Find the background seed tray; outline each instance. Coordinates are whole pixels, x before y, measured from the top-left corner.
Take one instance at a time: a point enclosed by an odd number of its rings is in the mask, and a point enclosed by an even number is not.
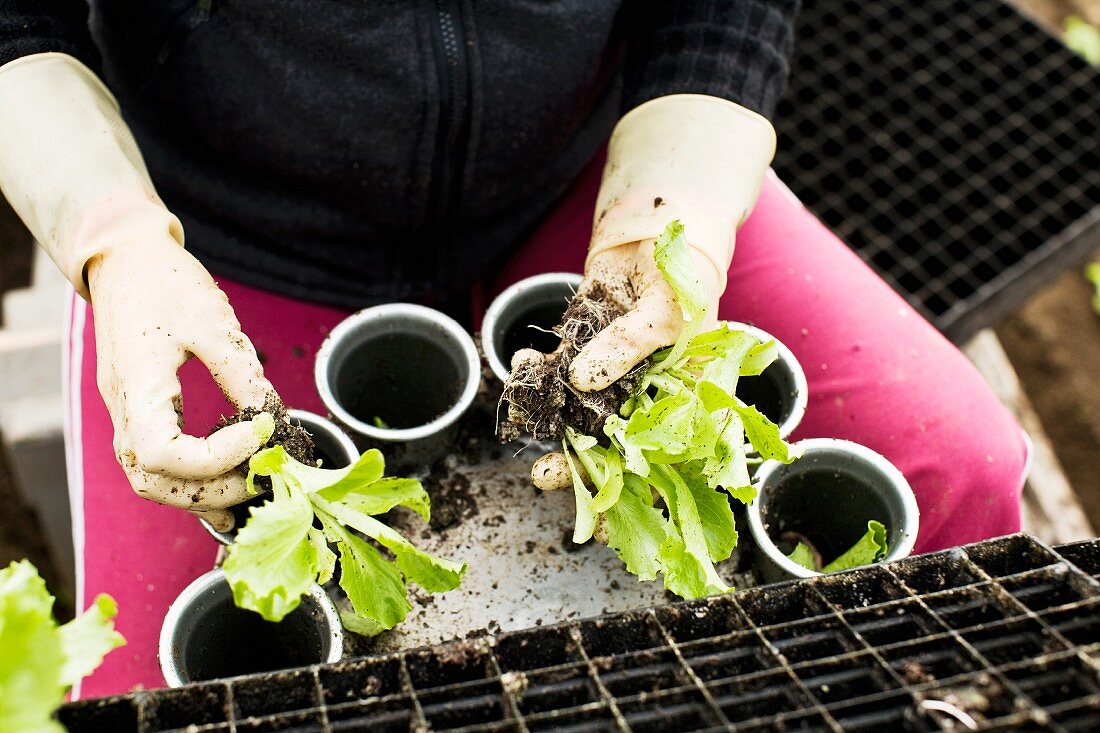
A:
[[[775,168],[802,201],[952,340],[961,341],[1013,308],[1054,275],[1100,247],[1100,73],[1001,0],[803,0],[789,89],[775,117],[780,140]]]
[[[1095,731],[1100,711],[1100,539],[1051,548],[1028,535],[1018,534],[938,553],[812,579],[761,587],[736,593],[339,663],[66,705],[59,715],[72,733],[220,733],[274,731],[333,733],[340,731],[460,731],[467,733],[562,731],[927,731],[967,729],[960,715],[977,730]]]

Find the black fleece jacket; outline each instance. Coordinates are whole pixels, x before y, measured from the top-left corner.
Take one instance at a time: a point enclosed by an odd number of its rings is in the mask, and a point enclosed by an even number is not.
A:
[[[87,0],[0,0],[0,63],[47,50],[72,54],[100,72],[119,99],[162,198],[185,225],[188,246],[212,271],[291,295],[354,308],[383,300],[416,299],[456,312],[472,283],[497,270],[600,148],[622,113],[653,97],[686,92],[718,95],[769,116],[786,82],[796,0],[92,0],[90,23]]]

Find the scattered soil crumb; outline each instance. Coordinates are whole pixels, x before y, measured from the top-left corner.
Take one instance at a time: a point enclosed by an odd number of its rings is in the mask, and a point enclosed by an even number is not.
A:
[[[917,685],[929,682],[934,681],[935,677],[928,673],[919,662],[910,661],[904,664],[902,670],[903,677],[907,684],[912,685]]]
[[[501,406],[506,410],[506,418],[499,423],[498,436],[502,443],[512,442],[527,433],[537,440],[562,440],[566,424],[588,435],[603,437],[602,424],[632,395],[649,363],[648,359],[637,365],[626,375],[605,389],[597,392],[580,392],[570,385],[569,370],[573,359],[588,342],[623,312],[604,291],[597,287],[585,293],[579,293],[573,297],[554,333],[562,339],[562,347],[552,354],[546,355],[533,351],[522,352],[519,361],[514,366],[501,398]]]
[[[504,690],[517,698],[522,698],[528,687],[528,680],[526,674],[522,671],[518,672],[507,672],[501,675],[501,683]]]

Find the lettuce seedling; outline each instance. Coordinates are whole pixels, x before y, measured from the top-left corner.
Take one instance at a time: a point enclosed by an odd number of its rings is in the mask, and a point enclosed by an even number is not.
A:
[[[63,625],[58,624],[52,615],[53,599],[34,565],[25,560],[12,563],[0,572],[0,731],[19,731],[23,733],[59,733],[65,729],[51,717],[64,700],[67,689],[97,668],[109,651],[126,643],[112,625],[118,608],[111,596],[99,595],[82,615]]]
[[[584,543],[598,532],[639,580],[653,580],[661,573],[666,589],[689,599],[732,590],[718,574],[714,564],[730,557],[738,539],[729,498],[748,503],[756,496],[749,477],[746,442],[763,458],[789,462],[797,456],[779,434],[778,427],[757,410],[735,396],[739,377],[760,374],[778,355],[775,341],[764,342],[724,324],[714,331],[702,332],[708,307],[679,221],[671,222],[658,240],[654,255],[657,266],[672,287],[682,311],[684,326],[675,344],[654,354],[637,390],[618,413],[604,422],[605,443],[566,426],[563,448],[572,476],[576,503],[575,542]],[[577,463],[583,467],[596,491],[594,496],[584,481]],[[656,496],[663,502],[664,511],[656,505]]]
[[[254,492],[256,476],[270,477],[273,499],[251,510],[250,518],[229,547],[224,569],[238,606],[258,612],[265,620],[278,622],[295,609],[313,582],[329,582],[340,564],[339,586],[346,592],[355,614],[343,614],[344,626],[358,633],[371,635],[390,629],[403,620],[412,607],[407,596],[407,582],[414,582],[427,592],[443,592],[459,586],[467,565],[432,556],[416,547],[400,533],[374,517],[399,506],[407,507],[427,521],[430,517],[430,499],[418,480],[384,477],[385,462],[379,450],[368,450],[352,466],[333,470],[303,465],[278,446],[257,452],[249,461],[248,485]],[[330,548],[330,542],[336,546],[340,559]]]
[[[818,572],[829,573],[871,564],[882,560],[888,553],[887,535],[885,526],[876,520],[870,520],[867,525],[868,530],[854,545],[834,560],[823,567],[818,566],[813,550],[805,543],[800,541],[788,558],[805,568]]]

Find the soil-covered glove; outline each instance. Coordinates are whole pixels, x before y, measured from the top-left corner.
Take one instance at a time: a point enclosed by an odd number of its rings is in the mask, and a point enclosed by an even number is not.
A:
[[[728,269],[733,255],[736,230],[752,210],[775,149],[775,133],[767,119],[732,102],[704,95],[681,94],[657,98],[637,107],[622,118],[612,135],[597,204],[593,234],[580,293],[610,302],[624,313],[594,337],[571,361],[569,375],[572,385],[583,393],[601,390],[617,381],[656,350],[674,343],[683,326],[682,313],[672,290],[656,266],[653,256],[655,241],[673,218],[681,221],[708,304],[707,320],[716,324],[718,301],[725,289]],[[561,454],[548,454],[532,467],[532,480],[539,489],[556,489],[570,482]]]
[[[653,243],[672,219],[680,219],[709,303],[708,319],[716,323],[717,301],[725,289],[727,273],[733,254],[736,230],[752,210],[775,149],[775,132],[766,118],[731,102],[706,95],[681,94],[657,98],[630,111],[617,125],[609,142],[608,157],[596,206],[596,218],[581,291],[603,290],[626,313],[595,337],[571,363],[571,383],[582,391],[601,390],[615,381],[656,350],[674,343],[684,322],[674,296],[653,261]]]
[[[92,303],[96,330],[98,383],[115,427],[115,453],[138,495],[200,514],[221,530],[233,526],[226,508],[249,497],[243,476],[233,469],[261,447],[269,436],[270,418],[228,426],[203,439],[182,434],[181,393],[177,370],[192,354],[201,360],[236,407],[263,408],[274,392],[226,297],[200,263],[183,249],[183,227],[158,199],[133,138],[119,114],[117,102],[90,70],[69,55],[48,53],[21,58],[0,68],[0,189],[73,286]]]

